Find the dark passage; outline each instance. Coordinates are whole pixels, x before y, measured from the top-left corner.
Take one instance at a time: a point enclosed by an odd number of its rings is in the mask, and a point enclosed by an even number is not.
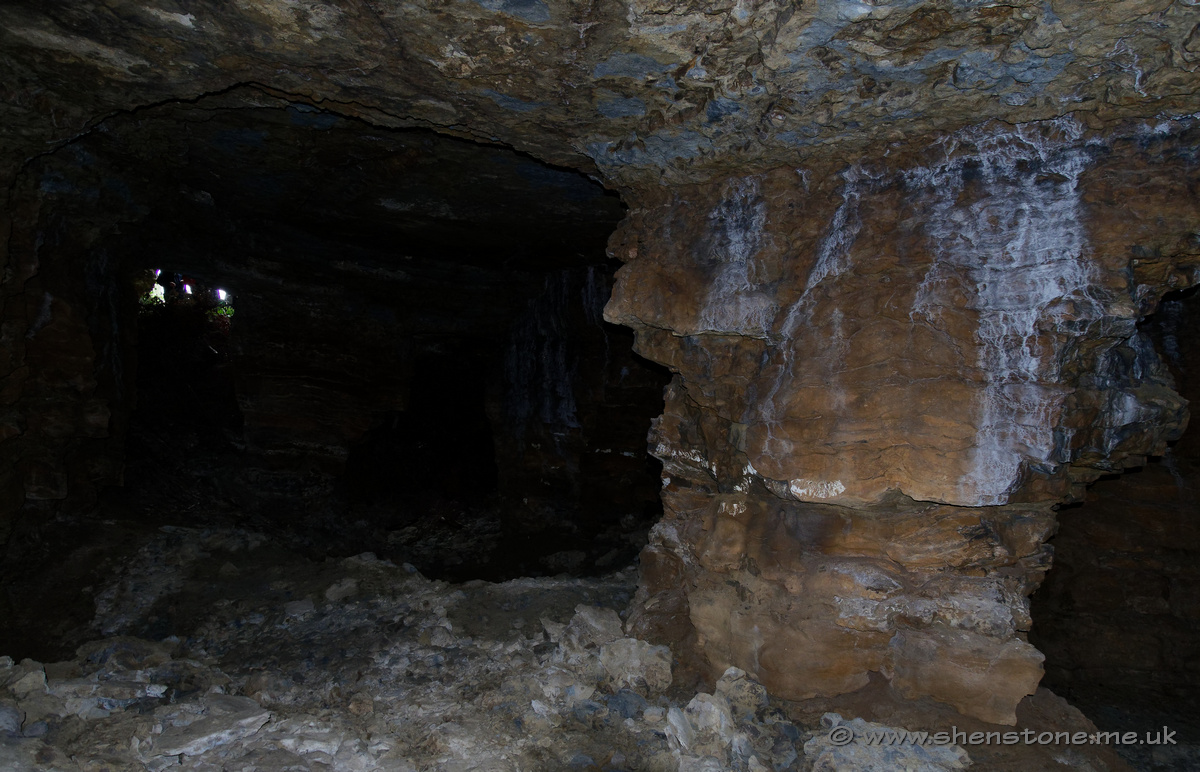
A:
[[[136,408],[131,414],[126,444],[125,473],[126,486],[106,490],[106,500],[113,508],[130,508],[148,517],[203,509],[215,517],[226,499],[221,486],[226,468],[234,466],[244,422],[237,404],[231,348],[233,304],[218,301],[215,288],[204,286],[191,279],[190,294],[173,285],[175,274],[159,271],[157,296],[153,289],[140,297],[136,329]]]
[[[318,560],[369,552],[437,578],[502,580],[522,576],[605,574],[632,563],[659,515],[659,466],[645,451],[650,419],[660,413],[667,372],[633,354],[633,335],[601,318],[617,265],[604,254],[608,237],[625,213],[620,200],[583,175],[551,167],[512,151],[418,131],[388,130],[279,100],[228,96],[109,119],[104,128],[39,161],[26,183],[42,195],[38,228],[62,234],[42,250],[62,284],[57,291],[94,297],[89,330],[116,431],[74,449],[82,473],[35,502],[6,546],[3,651],[51,659],[96,634],[81,627],[95,609],[79,589],[137,558],[135,534],[170,528],[234,527],[265,534],[280,548]],[[162,271],[163,300],[148,300],[154,270]],[[164,633],[178,616],[162,611],[149,634]],[[71,562],[70,580],[46,581],[64,559]],[[65,611],[52,625],[38,611],[50,604]],[[186,277],[192,293],[166,287],[176,277]]]
[[[1032,601],[1033,628],[1029,639],[1047,655],[1044,684],[1079,707],[1105,731],[1131,731],[1166,725],[1177,731],[1181,741],[1196,742],[1200,737],[1200,650],[1195,643],[1200,637],[1200,433],[1196,429],[1196,410],[1200,403],[1200,297],[1194,289],[1169,295],[1140,328],[1169,367],[1179,393],[1189,400],[1192,412],[1191,426],[1163,457],[1149,458],[1144,466],[1092,484],[1085,502],[1059,511],[1060,530],[1051,542],[1055,549],[1054,564]],[[1120,750],[1141,769],[1169,770],[1191,768],[1190,761],[1174,767],[1167,752],[1127,745]]]
[[[383,417],[379,425],[351,449],[343,479],[345,494],[353,511],[381,510],[397,524],[405,521],[404,512],[424,508],[449,494],[471,504],[484,504],[497,490],[497,475],[494,442],[485,407],[485,382],[473,368],[469,359],[452,355],[425,355],[416,361],[413,368],[421,376],[414,379],[410,392],[408,409]],[[415,484],[402,485],[397,473],[413,480]]]

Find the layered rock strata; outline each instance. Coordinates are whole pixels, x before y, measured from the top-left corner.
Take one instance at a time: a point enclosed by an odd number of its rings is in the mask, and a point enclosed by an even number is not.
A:
[[[665,517],[645,554],[639,625],[665,639],[688,640],[717,673],[732,664],[757,675],[775,693],[801,698],[855,690],[880,671],[905,695],[933,697],[996,723],[1012,723],[1016,703],[1039,683],[1043,656],[1024,639],[1030,624],[1027,598],[1051,563],[1044,542],[1056,527],[1052,504],[1081,494],[1083,483],[1163,451],[1187,423],[1185,403],[1137,320],[1154,309],[1162,292],[1200,280],[1193,122],[1131,127],[1125,136],[1095,139],[1070,118],[1041,124],[984,125],[943,137],[925,152],[900,148],[832,175],[826,170],[790,167],[703,185],[652,191],[638,200],[613,245],[625,261],[607,317],[637,328],[639,351],[676,371],[651,447],[664,464]]]
[[[91,128],[101,116],[175,99],[189,99],[250,83],[380,125],[434,128],[486,142],[502,142],[554,163],[600,171],[625,185],[700,179],[741,167],[763,169],[909,139],[994,118],[1011,122],[1048,119],[1078,108],[1097,120],[1196,111],[1200,41],[1196,6],[1182,0],[1122,0],[1101,5],[1083,0],[1014,0],[1004,3],[952,0],[873,0],[869,2],[764,0],[668,3],[646,0],[597,3],[574,0],[453,0],[449,2],[206,0],[160,7],[128,2],[98,3],[49,0],[14,3],[0,11],[9,70],[0,154],[17,162]]]

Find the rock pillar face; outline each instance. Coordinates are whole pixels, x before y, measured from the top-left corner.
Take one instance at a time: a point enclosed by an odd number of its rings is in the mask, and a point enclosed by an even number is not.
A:
[[[988,721],[1012,723],[1016,703],[1039,683],[1042,655],[1023,638],[1030,625],[1027,598],[1049,565],[1054,504],[1080,495],[1083,483],[1162,451],[1186,423],[1186,403],[1171,390],[1170,376],[1136,323],[1167,290],[1196,283],[1200,213],[1194,125],[1129,126],[1094,136],[1070,119],[1016,126],[981,124],[914,149],[897,146],[837,169],[790,168],[643,193],[611,245],[624,266],[606,316],[637,329],[639,351],[676,372],[650,445],[663,462],[665,515],[643,557],[644,582],[634,621],[648,633],[676,639],[716,673],[733,664],[757,675],[776,695],[797,698],[842,693],[864,686],[871,671],[881,672],[906,696],[930,696]]]

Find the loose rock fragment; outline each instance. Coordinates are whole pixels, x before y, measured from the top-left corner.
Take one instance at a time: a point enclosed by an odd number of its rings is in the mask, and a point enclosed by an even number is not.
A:
[[[813,772],[892,772],[896,770],[910,770],[914,772],[948,772],[965,769],[972,764],[967,752],[957,745],[933,746],[894,742],[868,742],[867,737],[895,736],[905,730],[867,722],[859,718],[847,721],[838,714],[830,713],[821,718],[824,730],[804,744],[805,755],[813,761]],[[854,739],[846,740],[852,735]]]
[[[214,694],[201,699],[202,713],[196,720],[167,727],[154,741],[151,756],[196,756],[214,748],[247,738],[257,732],[271,718],[271,714],[251,698]]]
[[[623,638],[601,645],[600,650],[600,661],[610,677],[610,683],[614,689],[628,688],[647,696],[665,691],[671,683],[671,666],[672,656],[669,648],[630,638]]]

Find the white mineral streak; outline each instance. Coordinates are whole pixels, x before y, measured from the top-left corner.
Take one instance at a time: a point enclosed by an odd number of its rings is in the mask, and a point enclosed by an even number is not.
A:
[[[1019,479],[1022,462],[1059,464],[1054,434],[1065,391],[1059,387],[1062,350],[1067,339],[1081,335],[1086,326],[1103,315],[1102,305],[1091,295],[1093,279],[1082,222],[1077,184],[1089,158],[1081,144],[1082,128],[1069,118],[1050,123],[1050,139],[1036,123],[1003,130],[970,129],[946,140],[946,161],[928,168],[915,168],[904,175],[910,189],[927,193],[925,226],[935,260],[916,293],[911,318],[940,327],[940,309],[958,288],[973,294],[967,305],[978,314],[976,366],[984,383],[976,407],[977,432],[968,471],[959,479],[957,503],[973,505],[1003,504]],[[964,186],[964,173],[978,175],[986,194],[965,207],[956,202]]]
[[[718,506],[718,512],[736,518],[743,514],[746,510],[746,506],[743,502],[737,501],[721,501]]]
[[[6,30],[12,35],[34,46],[62,52],[89,60],[96,64],[106,68],[126,71],[135,66],[150,67],[150,63],[142,58],[122,50],[97,43],[85,37],[67,36],[32,28],[13,28]]]
[[[733,487],[736,492],[744,493],[749,491],[752,482],[757,473],[752,464],[748,463],[744,466],[741,475],[741,479]]]
[[[871,179],[860,167],[852,166],[843,173],[842,202],[835,213],[828,233],[821,243],[814,266],[808,277],[802,296],[793,307],[793,312],[806,310],[811,291],[826,278],[839,276],[851,267],[850,251],[862,228],[862,222],[859,211],[863,183]],[[794,324],[798,319],[790,313],[787,323]],[[785,333],[794,332],[794,328],[785,328]]]
[[[804,479],[794,479],[789,482],[789,491],[796,498],[801,500],[818,499],[826,499],[834,497],[845,491],[845,485],[840,481],[829,482]]]
[[[717,262],[719,266],[699,315],[699,331],[765,338],[778,309],[768,295],[760,289],[753,276],[753,258],[761,246],[766,222],[766,206],[759,192],[758,178],[749,177],[729,182],[722,200],[709,214],[713,242],[709,257]]]
[[[158,19],[165,22],[177,24],[190,29],[194,29],[195,16],[192,14],[183,14],[164,11],[160,9],[149,7],[145,9],[152,15]]]
[[[653,455],[663,461],[665,465],[672,465],[678,468],[687,468],[704,469],[715,476],[717,471],[716,464],[705,457],[698,450],[684,450],[661,441],[656,444]]]
[[[767,427],[766,452],[775,455],[790,453],[790,443],[775,439],[772,428],[786,417],[786,404],[781,404],[777,396],[795,377],[795,343],[798,333],[812,323],[811,315],[815,301],[814,290],[822,283],[840,276],[851,268],[851,250],[862,228],[862,222],[859,211],[862,192],[874,180],[859,167],[853,166],[843,172],[842,202],[834,214],[829,230],[819,246],[816,259],[800,296],[790,307],[776,335],[779,364],[771,388],[760,404],[761,419]],[[840,384],[840,365],[843,360],[847,343],[843,331],[841,309],[832,310],[829,338],[824,348],[831,353],[825,359],[826,369],[823,379],[832,396],[832,404],[837,408],[844,407],[844,396]],[[845,491],[844,483],[804,479],[790,482],[787,489],[797,498],[809,500],[832,498]]]

